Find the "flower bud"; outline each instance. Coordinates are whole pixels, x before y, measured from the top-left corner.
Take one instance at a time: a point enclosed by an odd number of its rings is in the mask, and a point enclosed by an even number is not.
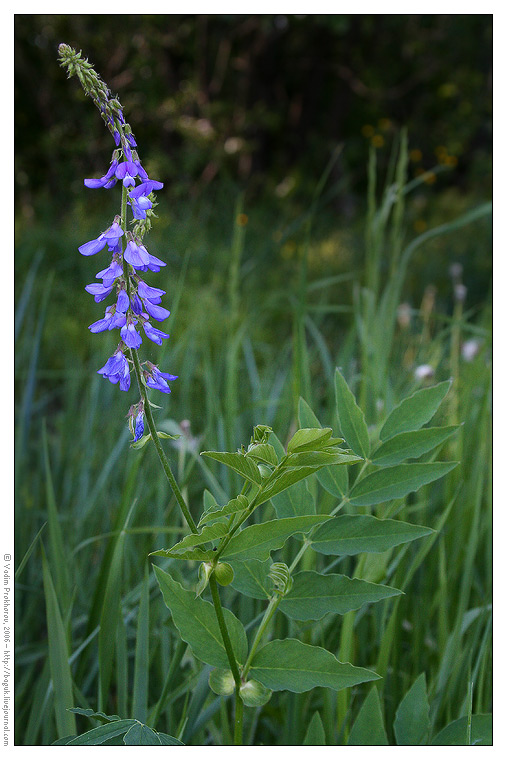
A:
[[[226,563],[219,562],[215,569],[215,576],[217,581],[220,585],[225,586],[229,585],[232,581],[234,577],[234,573],[233,569],[230,564]]]
[[[215,669],[210,672],[208,682],[211,689],[214,693],[220,696],[226,696],[232,694],[235,689],[235,683],[233,675],[231,671],[227,669]]]
[[[272,691],[259,682],[254,680],[250,680],[240,686],[240,696],[244,704],[247,706],[253,707],[262,706],[268,702],[272,695]]]

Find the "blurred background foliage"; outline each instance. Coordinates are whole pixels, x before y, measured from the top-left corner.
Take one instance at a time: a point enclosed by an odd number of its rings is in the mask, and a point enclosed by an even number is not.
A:
[[[80,326],[96,316],[82,289],[91,269],[76,252],[77,246],[107,226],[118,207],[114,193],[85,190],[82,178],[101,175],[108,166],[113,143],[92,103],[86,99],[76,81],[68,82],[57,63],[57,45],[63,41],[82,50],[120,99],[137,138],[141,157],[150,174],[166,182],[159,196],[159,218],[149,244],[178,273],[185,255],[190,255],[183,303],[205,310],[215,335],[204,329],[206,340],[220,340],[221,307],[227,288],[231,239],[237,198],[242,193],[246,240],[242,268],[246,300],[297,279],[305,222],[317,184],[334,151],[338,151],[313,224],[308,263],[311,278],[362,269],[368,148],[375,146],[380,177],[386,173],[396,149],[400,128],[407,127],[409,138],[409,180],[427,171],[426,182],[411,196],[406,208],[406,234],[408,238],[459,214],[491,195],[491,15],[73,15],[17,15],[15,25],[15,69],[16,149],[15,153],[17,294],[36,251],[44,250],[44,270],[54,269],[59,285],[53,290],[46,333],[46,369],[61,370],[70,356],[85,362],[93,337],[84,338]],[[469,304],[480,305],[487,296],[491,272],[488,230],[482,226],[473,234],[436,242],[414,258],[403,299],[419,303],[428,284],[436,285],[438,304],[444,311],[452,310],[452,286],[447,270],[454,260],[464,265]],[[290,330],[281,313],[263,337],[274,340],[277,330]],[[349,284],[336,290],[337,302],[352,303]],[[335,332],[347,317],[334,314],[331,327]]]

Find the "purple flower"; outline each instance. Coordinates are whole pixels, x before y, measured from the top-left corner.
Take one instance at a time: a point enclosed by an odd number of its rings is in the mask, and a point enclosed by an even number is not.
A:
[[[134,442],[139,440],[143,436],[144,432],[144,415],[142,411],[137,414],[135,425],[135,433]]]
[[[93,283],[86,286],[85,289],[88,293],[92,294],[96,303],[103,301],[112,291],[113,286],[106,286],[100,283]]]
[[[113,259],[109,267],[102,270],[96,274],[96,277],[103,280],[104,285],[112,285],[117,278],[123,274],[123,269],[119,262]]]
[[[143,306],[141,301],[137,293],[135,293],[133,297],[131,299],[131,307],[135,314],[140,315],[141,315],[143,310]],[[143,316],[147,319],[148,319],[148,315],[146,314]]]
[[[119,179],[123,181],[124,187],[133,186],[135,185],[135,178],[138,174],[139,171],[138,168],[134,162],[130,160],[126,160],[118,165],[115,171],[115,176]]]
[[[147,268],[151,271],[155,272],[159,272],[161,267],[165,267],[166,263],[149,253],[149,262]]]
[[[166,333],[152,326],[148,320],[143,323],[143,328],[147,337],[153,342],[159,345],[162,345],[162,340],[171,337]]]
[[[164,295],[167,292],[159,288],[155,288],[147,285],[144,281],[140,279],[138,283],[138,290],[139,296],[143,299],[148,299],[153,302],[158,303],[160,302],[160,296]]]
[[[149,370],[145,372],[146,385],[151,388],[159,390],[164,393],[170,393],[171,391],[166,381],[171,381],[177,379],[177,376],[162,372],[154,365],[150,362],[146,362]]]
[[[113,159],[109,168],[108,172],[102,177],[98,179],[85,179],[84,183],[86,187],[91,188],[110,187],[117,181],[114,177],[116,169],[118,165],[118,159]]]
[[[127,309],[129,308],[130,302],[129,298],[125,289],[121,288],[118,293],[116,308],[118,312],[126,313]]]
[[[130,191],[130,197],[137,198],[141,196],[147,196],[154,190],[158,190],[163,188],[163,183],[155,180],[146,179],[146,180],[138,185]]]
[[[107,378],[111,383],[115,384],[119,382],[121,390],[126,391],[130,388],[130,372],[128,362],[121,349],[118,349],[113,356],[109,358],[105,365],[100,369],[97,372]]]
[[[134,162],[138,170],[139,177],[141,177],[141,179],[148,180],[149,178],[147,173],[143,167],[142,168],[141,161],[137,160]]]
[[[106,244],[110,246],[116,246],[123,233],[121,226],[115,221],[111,226],[100,235],[97,239],[89,241],[78,248],[79,252],[83,255],[88,256],[96,254],[104,248]]]
[[[134,218],[139,220],[140,219],[146,219],[146,211],[152,208],[153,204],[148,198],[142,195],[137,199],[132,198],[129,202],[130,207],[131,206]]]
[[[121,328],[120,333],[122,339],[126,345],[130,348],[136,349],[140,347],[142,343],[142,339],[136,330],[133,322],[129,322]]]
[[[144,246],[138,246],[133,240],[128,241],[124,254],[124,259],[135,268],[140,268],[149,264],[149,255]]]
[[[162,321],[166,319],[170,315],[170,311],[166,309],[151,302],[151,301],[147,299],[143,301],[146,310],[152,317],[158,321]]]

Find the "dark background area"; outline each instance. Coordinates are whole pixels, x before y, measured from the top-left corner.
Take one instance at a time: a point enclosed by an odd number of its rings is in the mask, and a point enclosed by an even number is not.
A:
[[[83,52],[121,102],[138,141],[139,154],[150,175],[166,183],[158,198],[158,220],[150,235],[150,249],[168,262],[164,283],[171,299],[186,254],[189,258],[179,318],[182,330],[203,310],[201,323],[211,326],[194,337],[204,345],[220,344],[227,321],[226,306],[232,243],[239,200],[247,222],[240,275],[244,307],[264,312],[272,295],[298,281],[307,217],[319,182],[332,156],[337,154],[314,216],[308,262],[310,280],[354,271],[360,281],[363,269],[368,155],[373,145],[377,164],[377,197],[381,193],[399,145],[400,131],[407,128],[409,145],[408,182],[429,171],[426,181],[407,197],[403,230],[406,242],[433,227],[451,220],[491,197],[491,15],[335,15],[17,15],[15,23],[15,105],[16,299],[39,252],[43,258],[33,294],[43,291],[41,273],[54,273],[54,281],[41,348],[45,370],[58,373],[74,362],[93,362],[94,336],[83,338],[82,325],[89,325],[97,313],[82,289],[94,273],[93,263],[78,255],[77,247],[104,230],[119,209],[116,191],[91,191],[83,187],[83,178],[99,176],[108,168],[114,144],[92,102],[84,95],[76,78],[68,81],[57,60],[58,43],[65,42]],[[449,315],[453,307],[453,287],[448,272],[453,261],[463,264],[468,306],[479,310],[489,298],[491,276],[490,225],[478,224],[465,234],[439,238],[419,250],[414,258],[402,298],[418,308],[427,286],[436,286],[437,309]],[[354,290],[347,281],[327,295],[346,310],[323,319],[323,334],[335,343],[348,325]],[[262,328],[253,323],[256,338],[272,345],[291,334],[291,317],[282,298]]]
[[[451,182],[466,193],[487,193],[490,185],[492,16],[486,15],[413,15],[199,16],[17,15],[16,20],[16,186],[21,209],[29,216],[38,197],[48,195],[69,205],[81,188],[81,174],[102,170],[108,158],[110,136],[76,84],[69,85],[56,62],[58,44],[63,41],[83,51],[114,92],[118,92],[130,122],[142,142],[141,155],[156,163],[175,196],[202,192],[204,188],[225,178],[246,186],[264,197],[288,177],[287,187],[299,197],[311,192],[336,143],[344,143],[343,157],[337,169],[346,179],[341,202],[347,209],[364,186],[365,138],[386,152],[391,135],[402,126],[409,128],[414,172],[446,160],[454,170]]]

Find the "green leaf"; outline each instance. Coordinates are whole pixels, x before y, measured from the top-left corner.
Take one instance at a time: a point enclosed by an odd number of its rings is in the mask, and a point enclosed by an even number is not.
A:
[[[213,550],[204,550],[197,548],[174,552],[169,549],[163,549],[152,552],[147,556],[158,556],[183,560],[201,561],[203,562],[210,561],[215,556]]]
[[[431,745],[444,746],[463,746],[467,745],[467,724],[468,718],[465,716],[452,722],[439,732],[431,741]],[[490,746],[493,744],[492,735],[492,714],[477,714],[472,716],[471,725],[471,745],[476,746]]]
[[[205,451],[200,454],[206,456],[222,463],[240,474],[245,479],[258,485],[262,482],[262,478],[258,468],[254,461],[250,458],[243,454],[237,453]]]
[[[228,533],[228,527],[222,523],[217,523],[203,528],[199,534],[191,533],[186,536],[167,551],[174,555],[180,551],[189,547],[199,546],[222,537]]]
[[[42,547],[42,564],[48,638],[50,672],[53,683],[54,699],[54,706],[57,730],[59,737],[76,734],[76,724],[75,717],[68,710],[74,702],[72,676],[68,661],[69,655],[67,638],[59,607],[57,598],[45,552]]]
[[[216,519],[243,511],[248,507],[248,499],[243,495],[239,495],[239,496],[230,500],[226,505],[221,507],[216,504],[202,515],[199,522],[199,526]]]
[[[320,467],[354,463],[361,461],[357,456],[353,455],[346,451],[331,448],[319,451],[298,452],[289,455],[285,465],[287,467]]]
[[[318,524],[330,518],[326,515],[312,515],[268,521],[264,523],[251,525],[232,538],[223,553],[223,557],[237,560],[252,559],[266,560],[274,549],[281,548],[289,537],[297,533],[305,533]]]
[[[373,464],[382,466],[395,465],[400,463],[407,459],[417,458],[423,454],[428,452],[445,441],[457,431],[460,426],[454,426],[427,428],[410,432],[401,433],[391,438],[380,446],[373,454],[371,460]]]
[[[343,497],[348,492],[348,472],[346,467],[340,467],[333,466],[321,468],[317,472],[317,478],[323,488],[337,498]],[[301,427],[323,427],[304,398],[299,398],[299,423]]]
[[[87,732],[76,737],[68,742],[67,746],[95,746],[104,744],[108,740],[126,733],[137,721],[130,719],[125,719],[112,722],[103,725],[92,729]]]
[[[364,458],[368,458],[370,449],[368,430],[362,410],[358,406],[354,396],[338,368],[335,373],[335,387],[337,410],[341,431],[349,447],[357,454]]]
[[[340,467],[332,466],[319,469],[316,476],[323,488],[337,498],[342,498],[348,493],[348,471],[346,467]]]
[[[141,449],[142,448],[147,444],[150,439],[151,441],[151,433],[148,433],[136,441],[130,444],[130,448],[137,450]]]
[[[327,614],[332,613],[343,615],[349,611],[359,609],[363,604],[376,602],[403,593],[397,589],[337,574],[322,575],[314,571],[303,571],[293,576],[293,587],[280,603],[279,609],[289,617],[296,620],[319,620]]]
[[[268,575],[272,563],[270,559],[263,562],[253,559],[248,559],[243,561],[231,562],[234,572],[234,578],[231,584],[233,588],[248,597],[264,600],[270,597],[273,591],[273,584]]]
[[[353,555],[364,552],[381,553],[393,547],[419,538],[428,535],[433,532],[430,528],[411,524],[397,520],[381,519],[368,515],[339,515],[318,528],[311,538],[311,547],[316,551],[324,554],[339,555]]]
[[[316,515],[315,500],[304,481],[300,481],[284,491],[274,496],[271,500],[276,512],[278,518],[283,518],[294,517],[304,515]]]
[[[281,475],[276,478],[272,483],[266,486],[256,501],[256,504],[259,505],[270,499],[275,495],[285,490],[295,483],[308,477],[319,470],[323,464],[312,466],[301,466],[282,470]],[[335,455],[335,464],[352,464],[363,461],[354,455],[345,453],[343,454]]]
[[[165,603],[171,612],[175,624],[183,640],[189,644],[196,658],[208,664],[221,668],[229,668],[229,663],[214,609],[212,604],[199,598],[191,591],[187,591],[167,573],[154,565],[155,573],[161,589]],[[229,609],[223,609],[224,615],[235,656],[239,663],[243,663],[246,658],[248,646],[245,631],[241,623]]]
[[[69,712],[70,712],[87,717],[97,719],[103,722],[111,722],[120,720],[120,716],[116,715],[107,715],[102,712],[97,712],[92,709],[74,708],[69,708]]]
[[[429,706],[427,694],[425,673],[421,673],[399,704],[393,725],[397,746],[405,746],[426,745],[428,741],[430,724],[429,713]]]
[[[219,505],[218,504],[215,498],[209,490],[205,489],[203,493],[203,505],[205,512]]]
[[[377,688],[374,686],[366,697],[353,725],[347,742],[348,746],[388,745],[388,741],[384,725],[380,701]]]
[[[310,722],[303,742],[303,746],[326,746],[326,739],[323,724],[318,711],[316,711],[313,716]]]
[[[278,458],[274,447],[270,444],[260,444],[254,444],[248,447],[246,454],[250,457],[276,467],[278,463]]]
[[[332,428],[322,428],[320,426],[313,428],[308,428],[298,429],[287,445],[287,451],[289,454],[299,452],[312,451],[316,451],[326,446],[328,441],[332,435]]]
[[[63,746],[68,745],[71,740],[77,737],[75,736],[77,735],[70,735],[63,737],[51,743],[51,746]]]
[[[158,735],[155,731],[144,724],[136,721],[136,722],[128,731],[125,735],[123,741],[126,746],[143,746],[156,745],[160,746],[161,742]]]
[[[250,672],[252,677],[274,691],[287,690],[298,693],[307,691],[318,686],[327,687],[337,691],[364,682],[379,679],[378,675],[371,671],[353,666],[349,663],[340,663],[333,654],[322,648],[309,645],[294,639],[273,640],[257,651],[253,659]]]
[[[165,432],[161,431],[157,431],[157,436],[162,439],[170,439],[175,440],[179,439],[182,435],[171,435]]]
[[[158,732],[159,739],[161,745],[168,746],[185,746],[183,742],[180,741],[174,737],[166,733]]]
[[[354,485],[350,494],[350,503],[355,506],[370,506],[394,499],[401,498],[425,485],[430,483],[444,476],[457,466],[458,462],[437,462],[433,463],[419,463],[401,464],[394,467],[385,468],[370,474]]]
[[[418,430],[432,418],[448,392],[452,382],[448,380],[431,387],[419,390],[404,400],[391,411],[380,432],[380,439],[384,441],[400,433]]]

